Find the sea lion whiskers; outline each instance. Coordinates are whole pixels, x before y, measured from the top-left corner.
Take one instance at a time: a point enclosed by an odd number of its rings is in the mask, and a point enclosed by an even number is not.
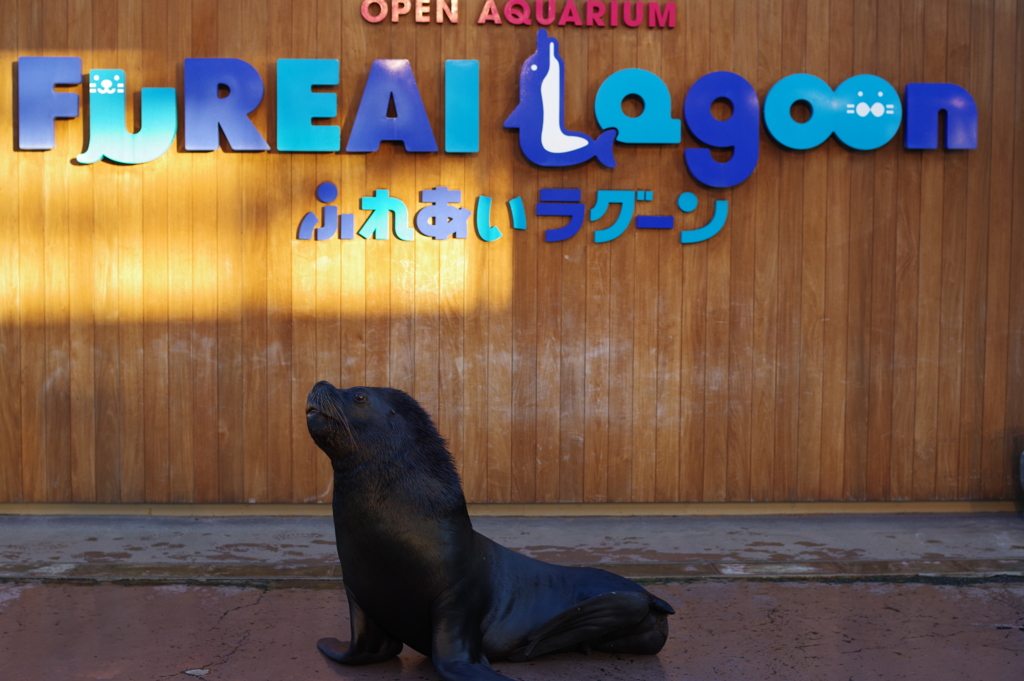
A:
[[[358,450],[359,444],[355,436],[348,418],[343,409],[336,405],[323,391],[331,389],[330,383],[320,381],[308,395],[305,413],[308,419],[311,412],[316,411],[340,423],[351,441],[354,450]]]
[[[339,419],[353,445],[353,449],[358,450],[359,444],[353,432],[349,421],[343,410],[338,409]]]

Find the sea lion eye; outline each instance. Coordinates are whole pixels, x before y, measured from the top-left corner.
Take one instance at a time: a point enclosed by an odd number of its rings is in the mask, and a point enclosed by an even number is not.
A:
[[[368,398],[366,394],[362,393],[357,393],[352,397],[356,403],[365,403]]]

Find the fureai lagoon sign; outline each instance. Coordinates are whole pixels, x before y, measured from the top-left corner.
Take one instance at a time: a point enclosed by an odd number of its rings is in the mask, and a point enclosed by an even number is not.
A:
[[[564,81],[572,72],[559,53],[559,41],[542,28],[537,31],[535,52],[524,61],[519,76],[519,103],[503,123],[516,134],[524,157],[541,168],[559,168],[594,162],[614,169],[616,145],[680,145],[683,119],[695,139],[708,146],[684,149],[683,158],[690,175],[705,186],[723,189],[741,184],[755,171],[759,156],[761,118],[776,143],[794,150],[814,149],[833,135],[854,150],[874,150],[888,143],[903,124],[906,149],[936,149],[939,145],[941,114],[945,114],[944,147],[970,150],[977,146],[977,107],[964,88],[949,83],[909,83],[902,99],[891,84],[874,74],[855,75],[833,88],[817,76],[793,73],[771,86],[762,106],[754,87],[741,75],[723,70],[701,76],[684,95],[682,119],[675,117],[671,91],[657,73],[632,67],[612,73],[599,85],[592,108],[601,131],[596,137],[565,129]],[[175,87],[141,88],[141,128],[133,134],[126,129],[126,77],[121,69],[91,69],[87,75],[89,99],[88,148],[74,160],[83,165],[105,160],[121,164],[143,164],[163,156],[173,144],[182,120],[185,152],[210,152],[221,147],[220,132],[232,151],[266,152],[270,147],[249,116],[263,101],[264,83],[260,73],[248,62],[232,58],[192,58],[183,60],[183,111],[179,114]],[[401,143],[408,153],[439,153],[438,140],[408,59],[374,59],[343,152],[374,153],[383,141]],[[337,93],[313,90],[340,84],[338,59],[279,59],[276,63],[276,152],[341,153],[341,127],[315,123],[338,116]],[[55,147],[55,120],[80,116],[79,94],[54,88],[82,84],[81,58],[25,56],[18,59],[18,150],[47,150]],[[296,238],[319,240],[337,238],[414,239],[407,205],[384,188],[360,200],[360,209],[371,212],[357,233],[352,215],[325,204],[321,219],[309,212],[299,223]],[[478,60],[447,60],[444,69],[444,153],[470,154],[480,151],[480,76]],[[415,215],[416,230],[435,239],[466,238],[471,210],[454,205],[462,202],[461,191],[440,186],[422,190],[421,202],[429,204]],[[541,189],[534,214],[568,217],[566,226],[545,231],[546,241],[561,241],[576,235],[587,216],[580,189]],[[613,204],[619,206],[619,216],[610,227],[594,231],[595,242],[613,241],[632,223],[637,204],[654,200],[649,189],[598,190],[588,218],[599,221]],[[699,229],[683,230],[679,241],[689,244],[711,238],[725,225],[729,203],[718,200],[711,223]],[[490,222],[491,197],[479,196],[476,203],[475,232],[487,242],[502,235]],[[636,215],[636,228],[673,229],[674,216]],[[507,201],[513,229],[526,228],[526,211],[520,196]],[[339,195],[334,182],[322,182],[315,192],[319,201],[330,205]],[[690,213],[697,207],[697,195],[684,191],[675,200],[680,211]],[[732,116],[721,121],[712,114],[712,104],[720,99],[731,103]],[[622,109],[625,99],[636,96],[644,102],[641,114],[631,117]],[[799,101],[809,106],[810,118],[800,123],[791,111]],[[709,147],[732,149],[731,157],[722,162],[712,157]]]

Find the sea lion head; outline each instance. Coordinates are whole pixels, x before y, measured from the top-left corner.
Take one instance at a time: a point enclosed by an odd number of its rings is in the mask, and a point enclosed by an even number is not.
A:
[[[360,420],[373,419],[378,410],[363,408],[370,405],[370,390],[365,388],[338,389],[326,381],[319,381],[309,392],[305,411],[307,428],[313,440],[333,461],[351,455],[358,447],[350,416],[351,414]]]
[[[407,393],[393,388],[367,387],[336,388],[327,381],[320,381],[312,388],[307,397],[306,414],[307,427],[314,442],[331,460],[336,472],[360,470],[381,480],[414,479],[416,487],[429,492],[429,496],[442,497],[447,501],[436,505],[445,506],[462,501],[461,485],[450,453],[427,412]]]

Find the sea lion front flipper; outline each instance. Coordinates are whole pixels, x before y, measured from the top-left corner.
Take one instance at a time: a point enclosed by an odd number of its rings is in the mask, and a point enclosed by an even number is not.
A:
[[[350,613],[351,642],[347,645],[335,638],[323,638],[318,641],[317,647],[325,656],[339,663],[349,665],[363,665],[388,660],[398,655],[403,647],[403,643],[386,632],[367,616],[346,586]]]
[[[477,603],[469,580],[463,579],[453,585],[438,597],[431,609],[432,635],[432,662],[442,681],[513,681],[510,678],[495,671],[483,651],[482,632],[479,624],[481,615],[471,605]]]
[[[648,594],[639,592],[609,592],[578,603],[554,617],[529,635],[530,644],[511,653],[509,660],[524,661],[543,655],[573,648],[582,644],[588,648],[591,642],[605,638],[611,633],[629,628],[643,621],[651,612],[651,598]]]

